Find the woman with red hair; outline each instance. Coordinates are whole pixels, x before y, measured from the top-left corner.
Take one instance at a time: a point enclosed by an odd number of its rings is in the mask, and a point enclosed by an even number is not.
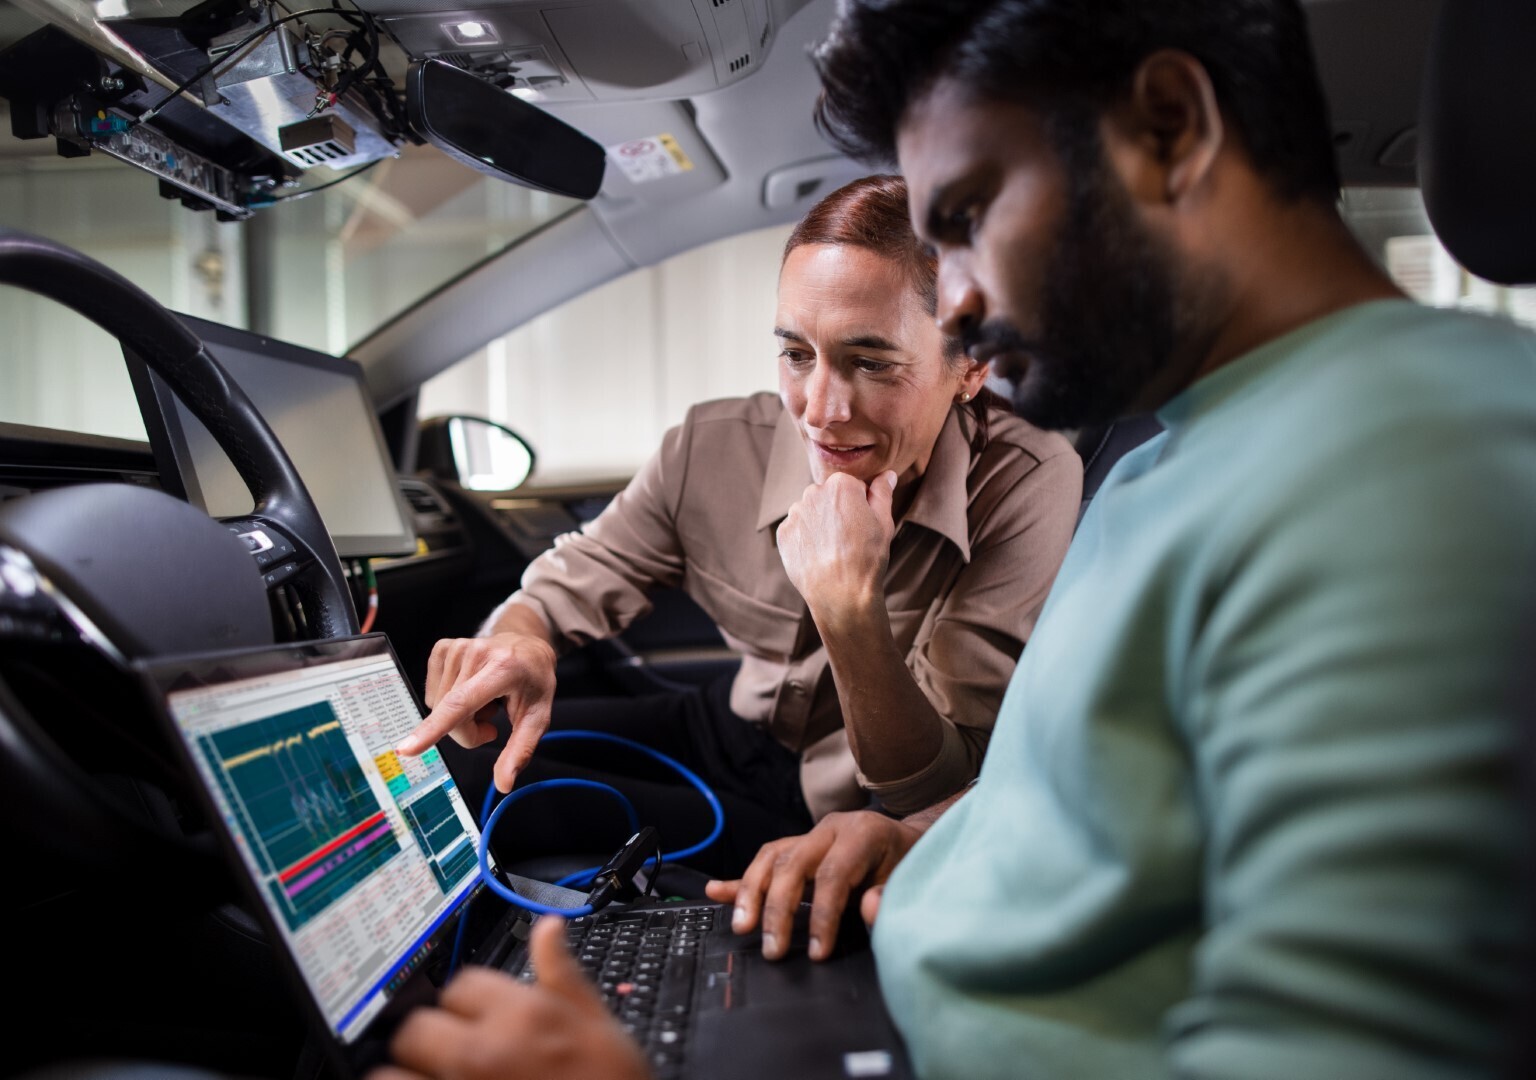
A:
[[[779,392],[697,405],[604,513],[538,559],[476,638],[439,641],[430,661],[426,701],[434,709],[401,750],[418,753],[446,734],[493,762],[497,788],[544,773],[556,746],[529,767],[535,746],[549,725],[603,730],[637,739],[682,760],[714,785],[727,810],[726,837],[696,863],[717,874],[737,874],[764,841],[801,831],[830,811],[878,803],[893,813],[910,813],[952,794],[976,775],[1004,689],[1072,535],[1080,498],[1081,463],[1065,438],[1027,426],[982,386],[987,370],[935,326],[936,262],[912,234],[903,179],[874,175],[832,192],[797,226],[785,246],[773,333],[779,348]],[[649,590],[681,586],[714,620],[743,663],[735,676],[705,690],[648,698],[554,702],[556,651],[616,633],[649,609]],[[697,796],[652,775],[617,781],[670,844],[700,833]],[[519,834],[541,836],[553,847],[593,847],[549,819],[531,828],[538,803],[529,803]],[[615,782],[612,773],[633,769],[610,758],[595,771],[571,765],[561,772]]]

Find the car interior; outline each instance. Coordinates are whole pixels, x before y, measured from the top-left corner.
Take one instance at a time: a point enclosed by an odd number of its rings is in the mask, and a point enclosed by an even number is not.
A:
[[[0,824],[15,867],[3,906],[25,990],[9,1067],[21,1072],[78,1060],[178,1061],[244,1076],[324,1075],[257,922],[248,915],[127,662],[211,649],[384,631],[419,693],[434,642],[472,634],[534,558],[602,511],[640,460],[562,470],[527,424],[561,426],[572,442],[601,443],[641,410],[615,337],[589,355],[569,347],[626,283],[698,324],[745,312],[724,274],[715,293],[670,297],[660,276],[680,259],[759,237],[753,254],[771,262],[784,229],[827,192],[871,170],[832,151],[811,121],[817,85],[807,51],[831,22],[834,0],[478,0],[342,0],[311,8],[268,0],[15,0],[0,11],[0,196],[0,233],[0,305],[18,331],[0,345]],[[1350,224],[1405,288],[1422,301],[1488,309],[1535,324],[1536,233],[1535,7],[1520,0],[1311,0],[1306,4],[1332,114]],[[575,650],[559,661],[561,695],[632,695],[711,682],[736,662],[707,615],[674,590],[616,639]],[[107,240],[132,223],[84,197],[111,189],[172,207],[177,235],[221,237],[203,250],[239,258],[159,276],[218,283],[239,304],[191,307]],[[1142,417],[1074,435],[1087,470],[1084,507],[1118,457],[1157,431]],[[68,352],[88,340],[128,393],[101,399],[98,422],[58,423],[44,402],[92,395],[95,376]],[[542,377],[629,397],[612,406],[529,392],[525,424],[507,402]],[[490,223],[453,217],[467,193],[514,208]],[[680,414],[649,406],[634,442],[651,444]],[[402,254],[386,241],[411,230],[438,234],[438,244]],[[766,325],[740,328],[741,340],[768,355]],[[340,234],[363,253],[354,266],[336,262]],[[606,296],[561,329],[561,311]],[[675,361],[706,368],[713,353]]]

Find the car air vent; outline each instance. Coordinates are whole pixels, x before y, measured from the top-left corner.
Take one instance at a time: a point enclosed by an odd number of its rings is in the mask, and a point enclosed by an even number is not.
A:
[[[417,539],[417,555],[398,560],[385,560],[383,564],[414,562],[418,557],[437,558],[464,554],[468,550],[465,533],[461,520],[450,502],[429,483],[421,479],[404,477],[399,479],[399,489],[403,498],[410,507]]]
[[[401,479],[400,488],[402,495],[416,515],[424,517],[452,518],[452,512],[438,494],[427,484],[419,480]]]

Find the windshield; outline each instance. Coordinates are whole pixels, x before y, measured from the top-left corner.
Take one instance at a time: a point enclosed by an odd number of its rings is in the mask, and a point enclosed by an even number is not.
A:
[[[57,157],[52,140],[15,140],[5,110],[0,107],[0,227],[21,228],[77,248],[125,275],[169,308],[338,354],[418,299],[578,204],[572,200],[489,179],[428,148],[410,147],[352,180],[261,212],[244,223],[227,223],[159,196],[153,177],[101,156],[71,161]],[[0,421],[138,439],[145,435],[116,342],[68,310],[11,288],[0,290]]]

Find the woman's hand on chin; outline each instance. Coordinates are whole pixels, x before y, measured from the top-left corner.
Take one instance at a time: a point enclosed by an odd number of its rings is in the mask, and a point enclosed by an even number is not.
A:
[[[896,474],[887,470],[867,485],[851,476],[837,472],[821,483],[809,485],[777,530],[778,549],[789,578],[806,601],[823,635],[847,621],[856,621],[875,611],[883,612],[884,578],[895,528],[891,510]]]

